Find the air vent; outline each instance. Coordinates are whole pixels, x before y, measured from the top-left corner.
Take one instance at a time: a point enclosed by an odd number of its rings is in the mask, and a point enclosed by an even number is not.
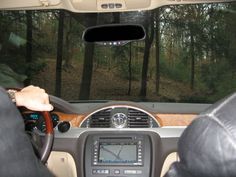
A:
[[[141,111],[134,109],[128,109],[128,127],[131,128],[149,128],[150,126],[149,120],[149,116],[145,113]]]
[[[92,115],[90,119],[90,127],[95,128],[106,128],[110,127],[110,115],[111,109],[107,109],[100,111]]]

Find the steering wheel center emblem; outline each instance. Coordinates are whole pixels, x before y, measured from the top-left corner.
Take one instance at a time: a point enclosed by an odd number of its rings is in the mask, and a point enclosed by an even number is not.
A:
[[[126,127],[127,123],[127,116],[123,113],[117,113],[113,115],[111,119],[111,123],[113,127],[117,128],[121,128]]]

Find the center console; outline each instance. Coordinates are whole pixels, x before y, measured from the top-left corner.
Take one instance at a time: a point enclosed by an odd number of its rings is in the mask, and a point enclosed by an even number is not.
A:
[[[93,134],[88,136],[86,142],[84,161],[85,161],[85,177],[145,177],[149,177],[151,169],[151,141],[148,135],[136,133],[120,134],[112,134],[100,133],[98,134]]]

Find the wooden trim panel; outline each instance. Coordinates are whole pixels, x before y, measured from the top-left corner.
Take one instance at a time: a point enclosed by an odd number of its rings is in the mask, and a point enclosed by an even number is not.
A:
[[[156,120],[160,120],[161,126],[187,126],[195,119],[197,115],[195,114],[157,114],[154,116],[158,119]]]
[[[187,126],[195,119],[197,115],[195,114],[157,114],[155,115],[154,115],[161,126]],[[70,114],[66,114],[58,112],[54,112],[60,117],[60,121],[69,121],[72,125],[74,127],[78,127],[86,116],[84,115]]]
[[[85,117],[85,115],[71,114],[67,114],[59,112],[53,112],[55,113],[59,116],[59,120],[62,121],[67,121],[71,123],[72,127],[78,127],[82,121]]]
[[[196,118],[197,114],[161,114],[155,113],[151,115],[153,115],[159,123],[161,127],[164,126],[187,126]],[[71,114],[67,114],[55,111],[54,113],[58,115],[59,117],[59,121],[67,121],[71,123],[72,127],[78,127],[87,115]],[[27,112],[29,112],[28,110]]]

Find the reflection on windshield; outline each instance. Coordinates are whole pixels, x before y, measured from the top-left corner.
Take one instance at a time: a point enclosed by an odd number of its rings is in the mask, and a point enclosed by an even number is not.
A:
[[[223,3],[219,4],[184,5],[174,6],[167,6],[151,11],[116,13],[90,14],[75,14],[70,12],[57,10],[47,11],[0,11],[1,34],[0,39],[0,64],[2,68],[0,72],[0,85],[10,87],[33,84],[41,86],[49,93],[63,98],[67,100],[129,100],[142,101],[146,100],[176,102],[213,102],[235,91],[236,85],[236,3]],[[145,40],[131,43],[124,46],[102,46],[84,43],[81,38],[83,31],[87,27],[102,24],[110,24],[113,23],[129,23],[142,24],[147,32]]]

